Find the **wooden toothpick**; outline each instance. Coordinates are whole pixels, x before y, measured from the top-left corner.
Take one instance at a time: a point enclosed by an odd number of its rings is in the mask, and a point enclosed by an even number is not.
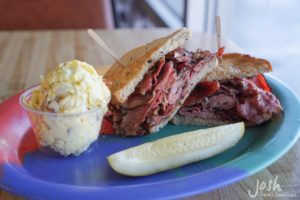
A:
[[[106,44],[92,29],[88,29],[87,31],[91,38],[95,40],[98,45],[117,63],[123,67],[124,67],[124,66],[113,52]]]
[[[221,39],[221,23],[220,16],[216,16],[215,22],[216,24],[216,31],[217,41],[217,45],[218,49],[220,49],[222,44]]]

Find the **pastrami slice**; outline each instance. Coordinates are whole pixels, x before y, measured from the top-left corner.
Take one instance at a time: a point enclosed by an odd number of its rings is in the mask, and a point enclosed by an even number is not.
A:
[[[211,64],[212,60],[217,60],[215,54],[205,51],[190,52],[182,48],[178,48],[159,60],[148,72],[144,77],[144,78],[138,85],[133,93],[129,97],[123,105],[117,106],[110,105],[113,113],[113,126],[116,134],[126,136],[132,136],[145,135],[156,131],[158,126],[164,126],[172,116],[183,103],[194,87],[196,83],[217,65],[217,63]],[[133,104],[135,106],[127,106]]]
[[[263,123],[271,119],[273,115],[280,113],[283,109],[279,101],[274,94],[270,93],[270,87],[266,88],[266,86],[261,84],[261,76],[259,73],[257,81],[257,77],[241,78],[235,78],[227,80],[219,81],[220,86],[217,91],[213,86],[212,88],[213,83],[198,84],[203,87],[196,87],[186,101],[185,105],[181,107],[176,117],[193,117],[193,118],[205,121],[206,125],[210,125],[223,124],[233,122],[244,121],[247,126],[251,126]],[[188,123],[188,120],[178,120],[174,123],[184,124]],[[204,91],[209,91],[206,96],[200,95]]]

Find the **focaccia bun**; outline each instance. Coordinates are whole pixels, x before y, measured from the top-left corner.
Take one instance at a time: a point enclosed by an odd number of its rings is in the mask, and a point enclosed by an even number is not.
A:
[[[111,82],[108,86],[111,91],[112,95],[112,104],[120,104],[124,103],[130,94],[134,92],[136,85],[142,80],[144,76],[148,71],[160,58],[164,56],[171,51],[181,46],[189,39],[191,34],[188,29],[183,28],[165,37],[160,38],[153,41],[145,45],[136,48],[128,52],[119,59],[124,66],[119,65],[118,63],[114,63],[106,73],[105,72],[104,78],[106,81]]]
[[[218,59],[216,56],[212,55],[211,56],[211,57],[206,59],[210,59],[209,60],[203,67],[199,72],[197,75],[192,77],[189,83],[189,90],[186,95],[186,96],[183,97],[177,105],[173,112],[169,115],[167,119],[164,119],[161,123],[156,126],[152,127],[150,130],[151,133],[156,132],[162,127],[166,125],[172,118],[172,120],[174,119],[173,117],[177,112],[186,99],[190,94],[190,93],[201,79],[208,73],[216,69],[218,65]]]
[[[227,53],[229,54],[224,54],[220,63],[218,67],[213,71],[207,74],[205,78],[203,79],[204,81],[221,80],[229,79],[237,77],[243,78],[244,77],[249,77],[268,72],[272,71],[272,67],[269,61],[262,59],[253,57],[249,55],[237,53]]]

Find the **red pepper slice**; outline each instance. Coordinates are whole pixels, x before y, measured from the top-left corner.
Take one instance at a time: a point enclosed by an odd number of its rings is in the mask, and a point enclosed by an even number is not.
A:
[[[266,91],[271,92],[272,89],[268,84],[264,76],[262,75],[264,74],[260,74],[251,79],[258,87]]]
[[[100,134],[106,135],[111,134],[113,133],[113,129],[112,122],[108,120],[105,118],[103,118],[102,124],[100,132]]]
[[[220,85],[218,81],[201,81],[203,82],[199,82],[195,88],[191,93],[189,97],[188,97],[184,103],[184,106],[187,106],[195,104],[197,102],[201,101],[203,98],[211,95],[218,91],[220,87]]]
[[[224,55],[225,47],[220,47],[217,52],[218,56],[222,57],[223,53]]]

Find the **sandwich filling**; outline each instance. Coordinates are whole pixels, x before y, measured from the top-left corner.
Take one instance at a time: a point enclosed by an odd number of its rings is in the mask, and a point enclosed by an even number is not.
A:
[[[194,76],[199,74],[204,65],[210,61],[214,55],[207,51],[202,51],[190,52],[182,48],[178,48],[166,55],[153,65],[145,75],[142,81],[136,86],[135,90],[123,104],[117,107],[113,105],[109,105],[112,112],[113,127],[117,135],[133,136],[149,134],[152,127],[155,127],[165,120],[169,118],[170,116],[182,101],[192,90],[191,85],[194,84],[190,82]]]
[[[244,121],[249,126],[260,124],[271,119],[273,115],[281,112],[282,108],[278,99],[271,93],[271,89],[268,85],[263,75],[262,74],[249,78],[237,78],[219,81],[207,81],[198,83],[198,84],[178,112],[179,115],[202,119],[209,122],[212,126],[214,121],[222,121],[225,123]]]

